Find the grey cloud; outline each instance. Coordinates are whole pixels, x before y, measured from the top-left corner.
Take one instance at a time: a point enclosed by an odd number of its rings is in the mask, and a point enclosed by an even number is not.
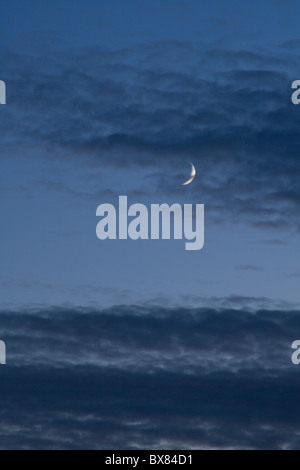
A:
[[[292,48],[293,49],[298,49],[300,44],[300,39],[295,39],[293,40],[285,41],[281,44],[281,48],[282,47],[289,50]]]
[[[259,311],[172,308],[132,306],[119,306],[104,310],[54,308],[19,311],[1,310],[1,338],[6,340],[8,352],[8,365],[1,368],[1,448],[130,449],[172,449],[215,448],[300,449],[298,414],[299,376],[297,368],[291,364],[291,344],[300,334],[300,311],[263,310]]]
[[[233,51],[196,46],[186,43],[166,42],[124,51],[106,51],[100,48],[85,48],[73,55],[64,53],[49,57],[47,62],[38,57],[20,56],[7,51],[5,59],[11,96],[11,101],[2,137],[5,141],[5,152],[18,153],[18,148],[34,145],[53,160],[56,154],[68,165],[94,168],[96,164],[128,173],[142,169],[146,173],[145,178],[152,174],[151,186],[141,176],[141,187],[136,188],[137,193],[150,197],[154,195],[197,199],[207,204],[216,221],[224,223],[228,219],[250,223],[263,229],[299,231],[299,206],[298,185],[299,175],[300,115],[290,101],[292,76],[287,73],[290,57],[284,51],[277,54],[257,51]],[[97,198],[96,191],[72,188],[69,184],[50,178],[42,183],[47,190],[61,192],[72,198]],[[188,196],[184,196],[180,185],[189,160],[193,161],[198,170],[198,182],[191,187]],[[112,191],[112,180],[107,176],[102,191]],[[128,195],[133,190],[132,183],[126,189]]]
[[[263,240],[262,243],[270,245],[275,245],[280,246],[285,244],[286,242],[284,240],[278,239],[270,239],[266,240]]]
[[[237,270],[242,271],[250,271],[261,272],[265,270],[262,267],[254,265],[240,265],[236,267]]]
[[[287,277],[294,278],[300,278],[300,272],[291,272],[293,273],[289,273],[288,272]]]
[[[85,298],[92,298],[101,295],[102,302],[106,296],[111,297],[112,295],[115,301],[125,302],[132,293],[132,291],[125,289],[121,289],[117,290],[113,287],[104,287],[101,285],[97,285],[81,284],[73,285],[61,283],[62,284],[56,284],[52,282],[41,282],[36,279],[28,280],[24,278],[16,278],[0,275],[0,291],[4,291],[17,289],[28,290],[34,289],[49,290],[56,294],[59,293],[66,293],[71,294],[74,298],[78,293]],[[71,233],[59,233],[53,232],[60,237],[70,237]]]

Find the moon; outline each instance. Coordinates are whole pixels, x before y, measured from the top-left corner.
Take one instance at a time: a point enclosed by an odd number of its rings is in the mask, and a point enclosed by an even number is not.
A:
[[[191,183],[194,179],[196,175],[196,170],[193,164],[191,163],[190,163],[192,168],[191,175],[189,179],[184,183],[181,185],[185,186]]]

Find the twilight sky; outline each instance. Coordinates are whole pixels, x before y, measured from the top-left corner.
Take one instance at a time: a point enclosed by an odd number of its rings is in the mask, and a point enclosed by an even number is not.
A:
[[[236,448],[300,448],[297,399],[299,384],[298,369],[290,364],[290,344],[299,337],[299,250],[300,108],[291,104],[291,82],[300,78],[298,8],[295,0],[267,0],[259,1],[173,0],[59,0],[3,0],[0,7],[0,79],[7,83],[7,106],[0,106],[0,218],[0,338],[7,343],[8,365],[0,370],[3,380],[4,406],[0,414],[3,425],[0,448]],[[96,237],[96,207],[103,203],[117,203],[118,195],[128,195],[129,203],[205,203],[205,247],[201,252],[185,252],[184,241],[99,241]],[[195,181],[185,188],[181,185],[189,176],[191,160],[198,171]],[[279,412],[277,403],[287,403]],[[175,435],[174,426],[183,430]]]

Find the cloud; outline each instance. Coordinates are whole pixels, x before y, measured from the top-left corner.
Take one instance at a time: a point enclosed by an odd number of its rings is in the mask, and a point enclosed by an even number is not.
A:
[[[106,310],[51,308],[45,310],[1,311],[1,338],[6,341],[8,353],[7,366],[1,368],[1,448],[130,449],[146,448],[157,449],[228,448],[283,449],[299,449],[298,397],[299,391],[298,369],[291,364],[291,343],[298,338],[300,331],[299,311],[261,311],[170,308],[138,306],[118,306]]]
[[[265,270],[260,266],[252,265],[251,265],[240,265],[236,267],[237,270],[242,271],[252,271],[261,272]]]
[[[115,187],[133,196],[172,198],[192,198],[206,203],[215,221],[226,224],[226,220],[249,223],[264,230],[299,231],[299,205],[298,184],[300,169],[298,154],[300,139],[300,114],[290,103],[290,86],[295,77],[292,73],[294,59],[284,51],[230,50],[175,41],[166,41],[129,49],[109,51],[99,47],[87,47],[73,53],[59,52],[48,56],[47,61],[38,56],[20,55],[6,50],[5,58],[8,88],[10,94],[2,139],[6,156],[37,153],[53,164],[56,160],[65,168],[69,178],[49,172],[28,186],[61,193],[70,198],[97,198],[99,191],[95,183],[97,177],[102,176],[101,194],[111,194]],[[186,196],[182,191],[181,185],[191,159],[197,168],[198,179]],[[74,168],[80,168],[85,175],[80,184],[70,177]],[[117,178],[122,173],[121,187]],[[85,171],[92,169],[88,177]]]
[[[293,273],[288,273],[287,276],[291,278],[300,278],[300,272],[291,272]]]
[[[52,293],[54,297],[60,294],[71,294],[73,300],[76,299],[79,293],[81,299],[91,298],[93,299],[97,296],[101,295],[101,301],[103,304],[105,297],[113,297],[115,302],[123,303],[128,300],[129,296],[132,295],[132,291],[125,289],[120,289],[118,290],[114,287],[103,287],[102,285],[78,284],[70,284],[46,282],[42,282],[35,279],[15,278],[0,275],[0,291],[7,293],[9,289],[12,293],[19,289],[23,292],[34,289],[53,292]],[[70,238],[70,233],[58,233],[59,238],[60,236]],[[89,305],[96,303],[95,300],[88,302]],[[12,308],[12,304],[10,303],[8,308]]]

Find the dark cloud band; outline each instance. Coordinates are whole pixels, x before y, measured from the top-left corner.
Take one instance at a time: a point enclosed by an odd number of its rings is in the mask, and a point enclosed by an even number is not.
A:
[[[299,448],[298,398],[300,384],[298,370],[291,362],[291,342],[300,335],[300,317],[298,311],[258,311],[198,309],[176,309],[119,306],[105,311],[50,309],[45,311],[1,312],[1,337],[6,340],[8,350],[7,365],[0,369],[2,406],[1,417],[1,448],[166,448],[170,449],[215,448]]]

